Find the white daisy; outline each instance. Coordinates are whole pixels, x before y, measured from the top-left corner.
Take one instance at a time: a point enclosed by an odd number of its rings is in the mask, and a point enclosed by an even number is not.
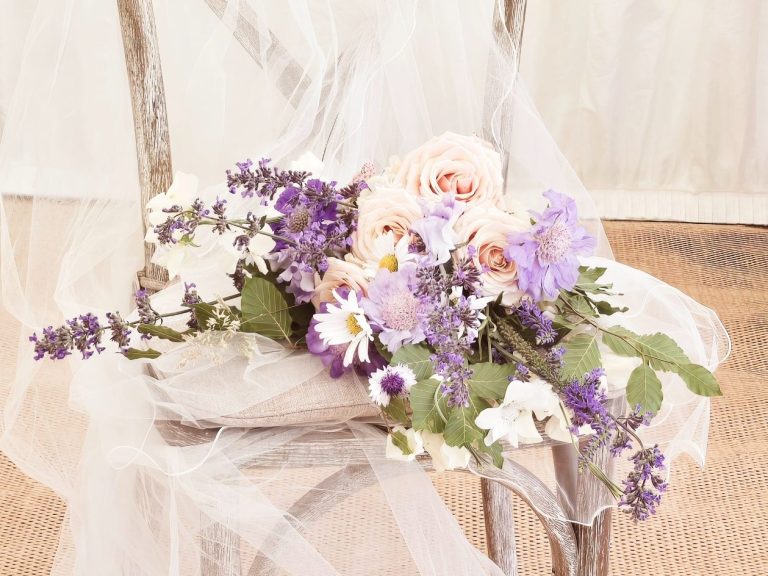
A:
[[[386,269],[391,272],[395,272],[403,268],[403,264],[416,261],[416,255],[409,252],[409,236],[404,236],[397,241],[394,232],[388,231],[374,238],[372,253],[373,259],[365,263],[365,272],[371,278],[375,277],[379,269]]]
[[[377,404],[383,407],[388,406],[392,397],[406,396],[412,387],[417,381],[414,373],[408,366],[401,364],[394,366],[387,366],[379,369],[370,376],[369,381],[369,389],[372,400]]]
[[[353,291],[349,292],[345,300],[335,289],[333,295],[338,304],[328,303],[325,313],[318,313],[314,317],[317,321],[316,330],[325,344],[331,346],[348,344],[343,360],[343,366],[348,366],[353,362],[356,353],[361,362],[369,362],[369,343],[373,338],[373,333],[358,300],[357,294]]]

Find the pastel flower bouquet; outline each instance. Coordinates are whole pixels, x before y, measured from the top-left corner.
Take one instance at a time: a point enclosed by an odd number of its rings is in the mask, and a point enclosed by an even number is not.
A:
[[[194,284],[187,283],[178,311],[159,313],[144,289],[137,292],[135,320],[113,311],[103,321],[90,312],[31,336],[37,358],[63,359],[77,349],[85,359],[105,350],[107,338],[129,359],[155,358],[162,353],[147,345],[154,339],[204,342],[257,333],[291,348],[303,347],[320,358],[333,378],[352,372],[367,380],[371,401],[379,407],[389,435],[386,450],[389,457],[412,460],[427,450],[438,469],[465,468],[472,457],[502,466],[502,451],[544,439],[572,443],[582,468],[598,476],[636,520],[653,514],[667,483],[660,447],[643,445],[637,430],[651,421],[664,402],[659,372],[674,372],[696,395],[711,396],[721,392],[709,370],[691,362],[674,340],[663,333],[638,334],[604,319],[627,310],[611,303],[612,285],[601,281],[606,269],[582,265],[597,243],[580,223],[575,201],[558,191],[544,191],[547,207],[541,212],[516,209],[506,203],[501,156],[480,138],[448,133],[433,139],[378,174],[366,164],[346,187],[311,176],[323,166],[312,156],[303,157],[291,170],[280,170],[267,160],[243,162],[227,174],[228,191],[207,202],[196,195],[195,179],[179,173],[170,189],[149,202],[147,241],[156,245],[154,261],[183,278],[185,268],[204,253],[232,283],[231,292],[205,302]],[[604,364],[619,359],[635,362],[626,382],[616,383],[626,394],[626,409],[614,414],[608,409],[609,389]],[[633,468],[620,487],[596,463],[596,454],[629,455]],[[187,315],[186,331],[164,325],[166,317]]]

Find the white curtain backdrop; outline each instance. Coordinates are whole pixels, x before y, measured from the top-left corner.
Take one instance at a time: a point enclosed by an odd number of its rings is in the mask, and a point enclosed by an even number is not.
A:
[[[528,0],[521,66],[533,98],[559,145],[597,201],[604,217],[768,224],[768,3],[764,0]]]

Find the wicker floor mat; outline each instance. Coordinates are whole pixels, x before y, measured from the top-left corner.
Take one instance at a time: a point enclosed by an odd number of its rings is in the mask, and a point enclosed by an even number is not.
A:
[[[690,460],[678,459],[673,466],[673,484],[659,515],[638,528],[622,515],[615,515],[611,574],[688,576],[699,575],[768,575],[768,505],[764,504],[768,488],[768,369],[768,275],[768,228],[670,223],[606,222],[605,226],[618,260],[652,273],[717,311],[733,339],[733,355],[718,373],[725,395],[713,402],[711,432],[707,466],[702,472]],[[65,513],[62,502],[48,489],[28,478],[0,453],[0,576],[37,576],[48,573],[58,542],[58,531]],[[485,542],[479,482],[467,476],[446,474],[433,478],[438,489],[449,504],[471,541],[484,550]],[[520,575],[549,574],[548,543],[533,514],[522,505],[516,507]],[[0,342],[0,360],[5,367],[15,354]]]

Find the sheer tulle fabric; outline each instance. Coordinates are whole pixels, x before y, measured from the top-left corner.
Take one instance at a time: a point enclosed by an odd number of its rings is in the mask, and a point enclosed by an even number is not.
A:
[[[240,353],[242,341],[223,344],[216,358],[185,352],[186,343],[147,366],[108,353],[90,361],[33,362],[27,338],[36,328],[84,312],[129,311],[135,273],[143,264],[141,209],[129,95],[116,4],[99,0],[40,0],[16,15],[9,0],[0,0],[3,12],[18,16],[25,37],[2,36],[0,47],[21,55],[20,63],[2,60],[0,168],[0,268],[3,306],[2,449],[30,475],[54,488],[69,504],[53,574],[199,574],[225,528],[239,537],[242,573],[309,574],[502,574],[470,545],[419,465],[385,460],[383,431],[346,415],[343,422],[246,430],[228,427],[201,432],[192,443],[173,440],[176,420],[201,429],[324,376],[321,365],[259,336],[249,340],[250,359]],[[494,2],[289,2],[165,0],[155,4],[175,169],[198,175],[201,189],[226,194],[222,173],[238,159],[268,157],[285,164],[307,150],[325,158],[324,176],[346,181],[368,160],[384,166],[392,154],[403,153],[444,130],[482,135],[501,151],[507,168],[507,193],[511,204],[542,208],[539,193],[551,187],[574,197],[590,231],[599,238],[597,264],[606,265],[630,312],[617,320],[637,331],[668,331],[697,362],[713,369],[728,354],[727,336],[714,314],[663,283],[613,262],[593,203],[546,130],[514,74],[514,57],[507,36],[493,33]],[[703,462],[710,405],[671,379],[664,384],[668,406],[647,434],[673,454],[685,451]],[[300,454],[309,439],[344,433],[351,443],[323,465],[303,465]],[[549,449],[526,449],[510,454],[555,487],[558,483]],[[560,485],[567,513],[573,520],[586,522],[606,501],[578,511],[567,505],[569,487]],[[174,307],[180,293],[178,284],[155,296],[158,307]],[[331,477],[335,498],[316,502]],[[210,285],[205,271],[186,279]],[[249,30],[249,51],[235,36]]]

